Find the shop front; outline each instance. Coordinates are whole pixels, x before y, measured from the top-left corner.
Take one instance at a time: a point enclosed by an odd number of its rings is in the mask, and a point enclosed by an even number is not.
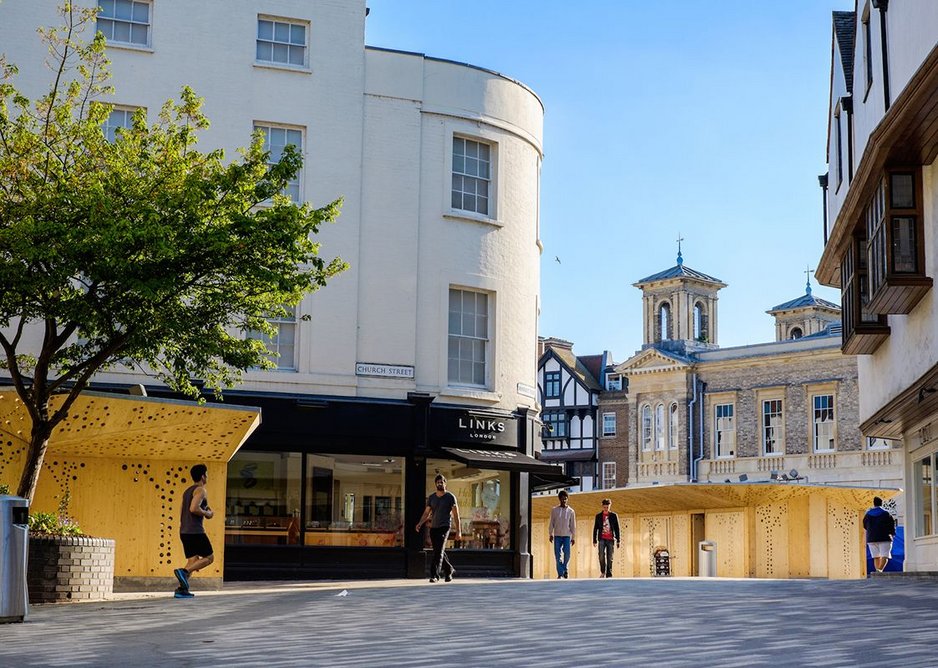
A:
[[[511,412],[435,403],[431,396],[413,393],[404,401],[229,393],[230,400],[263,408],[263,424],[228,464],[225,530],[225,580],[273,579],[426,577],[429,548],[429,534],[414,530],[438,472],[447,477],[449,490],[458,498],[462,536],[449,541],[450,558],[458,572],[465,575],[527,577],[530,573],[530,494],[533,489],[571,483],[558,468],[531,457],[538,423],[532,410],[524,408]]]

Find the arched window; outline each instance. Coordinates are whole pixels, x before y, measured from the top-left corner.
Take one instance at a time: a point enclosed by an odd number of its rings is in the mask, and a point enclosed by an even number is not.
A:
[[[651,407],[646,404],[641,408],[642,424],[642,450],[651,450],[652,444],[652,414]]]
[[[802,338],[803,334],[801,328],[795,327],[790,330],[789,338],[793,340]]]
[[[659,308],[659,341],[671,340],[671,316],[669,303],[665,302]]]
[[[657,404],[655,411],[655,446],[657,450],[663,450],[666,448],[665,435],[665,417],[664,404]]]
[[[709,342],[709,331],[708,333],[709,323],[706,308],[703,302],[698,301],[694,303],[693,314],[693,322],[694,340],[705,343]]]
[[[678,449],[678,404],[675,402],[670,405],[669,410],[669,445],[670,449]]]

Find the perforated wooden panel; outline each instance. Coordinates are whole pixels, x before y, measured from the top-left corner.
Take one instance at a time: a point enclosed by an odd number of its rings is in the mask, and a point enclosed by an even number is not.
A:
[[[790,576],[789,567],[789,532],[788,509],[787,504],[766,504],[755,507],[755,514],[756,576],[767,578],[786,578]]]
[[[52,435],[31,511],[56,511],[67,493],[70,500],[68,511],[88,535],[115,539],[115,577],[172,579],[172,568],[185,563],[178,537],[181,494],[192,482],[189,469],[198,462],[208,466],[208,492],[210,503],[219,513],[204,525],[216,551],[216,561],[201,575],[220,579],[224,566],[224,512],[227,462],[259,423],[259,409],[230,406],[218,406],[131,396],[93,394],[77,399],[71,415]],[[25,460],[30,419],[13,391],[0,393],[0,481],[16,488]]]

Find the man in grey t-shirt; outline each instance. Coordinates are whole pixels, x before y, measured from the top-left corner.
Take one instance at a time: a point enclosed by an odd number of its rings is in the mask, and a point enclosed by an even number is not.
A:
[[[426,507],[422,516],[416,527],[418,533],[426,522],[430,519],[430,535],[433,552],[430,578],[430,582],[437,582],[442,575],[447,583],[451,581],[455,572],[445,553],[445,545],[453,523],[455,523],[454,534],[457,541],[461,536],[457,501],[454,495],[446,490],[446,479],[442,474],[438,474],[435,479],[436,491],[428,497]]]

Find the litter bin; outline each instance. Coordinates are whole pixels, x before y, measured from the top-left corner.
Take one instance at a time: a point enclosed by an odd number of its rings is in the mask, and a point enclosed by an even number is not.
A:
[[[0,494],[0,623],[23,622],[28,613],[27,572],[28,540],[28,501],[23,498]]]
[[[698,576],[703,577],[717,577],[717,546],[714,541],[699,541],[698,560]]]

